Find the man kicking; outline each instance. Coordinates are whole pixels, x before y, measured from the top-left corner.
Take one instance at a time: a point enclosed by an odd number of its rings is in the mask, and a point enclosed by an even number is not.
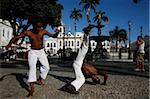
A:
[[[83,63],[85,57],[87,52],[88,52],[89,42],[89,33],[93,27],[94,26],[89,25],[89,26],[83,29],[84,33],[83,41],[80,48],[77,56],[75,60],[74,61],[73,66],[75,73],[76,79],[72,82],[65,85],[61,88],[60,89],[60,90],[68,92],[73,94],[77,94],[79,93],[78,91],[83,84],[84,84],[85,80],[84,74],[83,73],[81,69],[82,69]],[[86,71],[88,70],[86,69],[85,69]]]
[[[34,83],[36,83],[40,85],[44,85],[44,80],[46,77],[49,71],[49,64],[48,62],[46,53],[44,52],[43,45],[43,37],[44,35],[48,35],[48,36],[56,38],[58,35],[59,31],[60,30],[56,29],[56,34],[49,33],[49,32],[43,29],[42,30],[43,23],[44,22],[42,22],[38,20],[39,21],[36,21],[32,23],[33,27],[33,29],[21,32],[20,34],[12,38],[9,43],[6,47],[6,49],[10,49],[8,48],[11,47],[12,43],[14,43],[21,38],[25,36],[28,36],[30,41],[31,46],[31,50],[29,51],[28,56],[29,70],[28,81],[30,85],[30,91],[28,96],[33,96],[33,95],[35,91],[34,87]],[[40,68],[40,76],[37,82],[36,73],[36,66],[38,59],[41,62],[42,66]]]

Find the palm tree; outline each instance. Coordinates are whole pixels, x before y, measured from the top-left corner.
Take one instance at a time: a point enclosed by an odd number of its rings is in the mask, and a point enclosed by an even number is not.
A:
[[[75,52],[76,50],[76,21],[80,21],[78,20],[82,18],[81,10],[77,10],[75,7],[71,12],[70,18],[74,20],[74,28],[75,34],[74,32],[75,36]]]
[[[136,4],[138,4],[140,1],[141,0],[131,0]]]
[[[122,40],[125,44],[125,42],[127,39],[127,31],[124,29],[119,29],[118,25],[117,27],[116,25],[115,29],[110,31],[109,33],[111,38],[115,40],[116,42],[116,53],[118,49],[118,41],[121,42]]]
[[[79,5],[83,4],[83,10],[87,11],[86,12],[87,21],[87,25],[89,25],[91,21],[90,20],[90,13],[91,9],[95,11],[94,12],[96,11],[96,4],[97,6],[100,2],[100,0],[81,0],[79,4]]]
[[[103,15],[105,14],[105,12],[99,11],[100,12],[95,12],[95,17],[93,18],[95,23],[97,20],[97,24],[98,28],[97,26],[98,30],[98,36],[102,35],[101,34],[101,30],[103,26],[104,28],[104,25],[102,25],[102,21],[106,22],[104,23],[108,22],[108,17]]]

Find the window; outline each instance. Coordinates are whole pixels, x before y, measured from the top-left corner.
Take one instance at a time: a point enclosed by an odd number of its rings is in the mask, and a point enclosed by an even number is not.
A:
[[[56,47],[56,43],[54,43],[54,47]]]
[[[67,43],[69,43],[68,45],[70,48],[70,41]]]
[[[93,41],[93,46],[95,46],[95,43]]]
[[[52,46],[52,42],[50,46],[51,48]]]
[[[77,41],[77,46],[79,46],[79,41]]]
[[[60,46],[62,46],[62,42],[60,40]]]
[[[50,47],[49,43],[47,43],[47,47]]]
[[[3,28],[3,38],[5,35],[5,30]]]
[[[67,41],[65,41],[65,46],[67,46]]]
[[[72,47],[73,45],[73,40],[72,42]]]
[[[62,32],[62,28],[60,28],[60,32]]]

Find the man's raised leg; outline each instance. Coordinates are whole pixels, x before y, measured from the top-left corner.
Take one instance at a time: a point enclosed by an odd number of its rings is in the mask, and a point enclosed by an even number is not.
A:
[[[84,34],[84,36],[82,44],[80,48],[77,56],[73,64],[73,69],[74,67],[76,79],[72,82],[70,83],[72,84],[67,84],[60,89],[61,90],[74,94],[78,94],[79,92],[78,91],[80,87],[84,84],[85,80],[85,78],[82,72],[81,68],[83,64],[83,61],[85,57],[88,50],[89,40],[89,35],[88,34]]]

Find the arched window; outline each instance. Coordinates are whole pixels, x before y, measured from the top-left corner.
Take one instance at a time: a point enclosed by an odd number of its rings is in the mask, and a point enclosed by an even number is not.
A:
[[[60,32],[62,32],[62,28],[60,28]]]
[[[51,43],[50,47],[52,47],[53,44]]]
[[[3,28],[3,38],[5,35],[5,30]]]
[[[95,43],[93,41],[93,46],[95,46]]]
[[[54,47],[56,47],[56,43],[54,43]]]
[[[69,43],[68,45],[70,48],[70,41],[67,43]]]
[[[47,47],[50,47],[49,43],[47,43]]]

